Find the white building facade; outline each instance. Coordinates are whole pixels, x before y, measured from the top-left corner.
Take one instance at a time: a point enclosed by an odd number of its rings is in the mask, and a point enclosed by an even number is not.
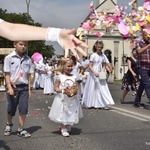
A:
[[[96,27],[92,29],[92,32],[102,32],[105,34],[98,40],[102,40],[104,44],[104,48],[103,51],[109,59],[114,69],[114,79],[117,80],[121,80],[124,74],[127,70],[128,69],[126,61],[126,57],[132,56],[131,55],[130,41],[128,39],[128,41],[124,39],[123,38],[120,34],[116,26],[113,32],[110,32],[111,29],[109,28],[100,28]],[[110,13],[112,13],[112,9],[115,8],[116,3],[117,5],[117,0],[97,0],[94,5],[98,6],[95,8],[97,11],[98,14],[101,7],[105,12]],[[92,50],[92,48],[98,37],[92,34],[93,35],[88,34],[84,39],[84,41],[88,44],[90,48],[87,50],[87,54],[89,55],[93,53]],[[85,20],[89,18],[87,16],[87,18]]]

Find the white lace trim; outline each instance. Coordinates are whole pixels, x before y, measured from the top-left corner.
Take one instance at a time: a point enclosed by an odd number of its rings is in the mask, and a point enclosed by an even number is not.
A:
[[[58,28],[55,28],[51,27],[53,28],[48,27],[47,30],[46,39],[45,37],[46,41],[58,42],[60,45],[60,41],[59,37],[60,31],[62,29]]]

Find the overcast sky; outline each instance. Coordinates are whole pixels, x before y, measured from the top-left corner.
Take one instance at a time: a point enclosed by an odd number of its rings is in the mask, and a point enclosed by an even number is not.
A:
[[[78,28],[83,21],[87,16],[89,12],[89,11],[88,7],[91,1],[92,0],[30,0],[29,11],[29,13],[35,22],[38,22],[42,24],[42,26],[46,27],[51,26],[51,27],[70,28]],[[22,13],[27,12],[27,9],[26,0],[0,0],[0,8],[5,9],[10,13],[10,12],[15,13]],[[132,0],[117,0],[119,6],[121,4],[127,6],[128,6],[128,3]],[[51,43],[49,44],[53,44],[55,49],[56,49],[56,53],[60,53],[59,52],[60,47],[55,43]],[[137,0],[141,3],[145,0]],[[98,0],[93,0],[93,2],[97,1]]]

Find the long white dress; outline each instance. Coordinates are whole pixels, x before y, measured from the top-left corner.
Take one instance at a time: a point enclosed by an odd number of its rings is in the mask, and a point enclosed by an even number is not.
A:
[[[54,93],[54,87],[53,78],[53,74],[51,70],[51,69],[54,67],[50,66],[47,65],[46,67],[47,73],[45,77],[44,84],[43,94],[50,94]]]
[[[87,68],[84,72],[83,79],[81,84],[82,90],[81,89],[83,95],[85,85],[89,72],[89,68]],[[85,59],[87,60],[83,60],[81,63],[82,66],[84,67],[89,64],[89,59]]]
[[[56,93],[53,103],[51,107],[51,109],[48,116],[49,116],[50,120],[55,121],[53,122],[60,123],[66,125],[71,125],[79,123],[79,119],[83,117],[83,115],[80,103],[77,96],[76,95],[72,97],[71,98],[64,94],[60,93]],[[73,76],[66,76],[62,74],[60,75],[58,75],[58,80],[59,78],[61,83],[60,85],[60,89],[62,89],[64,88],[64,84],[66,79],[71,79],[74,83],[76,79],[76,76],[72,75]],[[67,84],[68,85],[70,86],[73,83],[70,81],[68,81]]]
[[[95,76],[90,70],[85,86],[82,101],[82,105],[83,105],[87,108],[93,107],[96,108],[100,108],[107,107],[109,105],[113,105],[114,103],[114,101],[113,100],[107,84],[106,80],[102,80],[100,81],[98,77],[95,77]],[[93,62],[93,67],[95,71],[99,72],[102,70],[100,70],[103,63],[109,63],[109,62],[107,58],[104,54],[98,55],[97,53],[93,53],[90,57],[90,61]]]
[[[82,80],[82,77],[80,73],[79,74],[79,69],[81,66],[81,65],[78,61],[77,64],[74,66],[72,71],[71,74],[73,74],[79,79],[77,80]],[[81,98],[81,94],[83,93],[82,89],[83,91],[81,84],[82,83],[77,83],[78,85],[78,97]]]
[[[40,66],[39,65],[38,63],[34,62],[35,67],[34,80],[33,84],[33,88],[38,89],[40,87],[39,80],[39,76],[40,76],[38,72],[35,70],[38,70]]]
[[[46,73],[40,73],[39,76],[40,74],[39,79],[40,88],[44,88],[44,82],[46,75]],[[41,63],[39,69],[39,70],[44,71],[46,71],[46,65],[43,63]]]

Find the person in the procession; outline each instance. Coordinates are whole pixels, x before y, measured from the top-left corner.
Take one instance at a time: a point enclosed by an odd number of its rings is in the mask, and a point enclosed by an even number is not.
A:
[[[145,107],[145,104],[141,103],[141,97],[144,90],[145,88],[145,92],[148,99],[150,102],[150,36],[149,32],[146,31],[150,28],[143,28],[142,32],[141,33],[141,38],[137,44],[137,64],[138,72],[140,79],[140,84],[138,88],[134,103],[134,107],[138,108],[142,108]]]
[[[48,94],[53,95],[54,93],[54,81],[53,83],[54,79],[53,81],[54,74],[54,70],[53,72],[54,68],[52,65],[52,61],[49,61],[47,65],[46,66],[46,72],[47,70],[46,76],[44,81],[44,85],[43,94]]]
[[[24,128],[26,117],[26,116],[28,112],[28,98],[31,97],[31,75],[34,71],[34,67],[33,66],[32,61],[29,56],[28,57],[25,53],[27,46],[28,42],[24,41],[15,41],[14,43],[15,51],[14,51],[5,57],[4,62],[4,68],[5,76],[7,91],[7,99],[8,103],[7,110],[7,119],[6,126],[4,131],[4,135],[8,137],[11,133],[13,125],[13,118],[15,115],[18,107],[19,115],[19,125],[17,131],[17,135],[21,137],[25,137],[26,138],[31,136],[31,134],[27,132]]]
[[[108,66],[111,73],[112,71],[112,67],[107,58],[102,52],[104,45],[102,41],[97,40],[93,46],[93,53],[90,57],[89,68],[90,70],[85,86],[82,101],[82,105],[87,108],[93,108],[91,107],[107,110],[114,104],[114,102],[108,87],[106,80],[100,80],[99,77],[99,72],[102,71],[106,72],[106,66]]]
[[[124,102],[124,100],[126,96],[130,90],[135,92],[132,94],[133,96],[136,95],[136,92],[138,88],[139,84],[139,79],[137,65],[137,49],[136,47],[132,49],[132,56],[127,58],[128,69],[127,73],[125,73],[123,78],[122,80],[122,84],[121,88],[123,91],[122,95],[120,99],[122,105]]]
[[[56,92],[56,94],[52,105],[49,114],[49,119],[53,121],[60,124],[60,127],[62,136],[66,136],[65,137],[70,135],[69,133],[72,125],[79,123],[79,119],[83,117],[82,109],[77,95],[77,80],[75,75],[71,74],[72,68],[73,70],[74,63],[71,57],[67,58],[62,57],[60,61],[59,69],[61,73],[61,74],[58,75],[55,81],[54,88],[54,89]],[[72,86],[72,90],[70,89]]]

